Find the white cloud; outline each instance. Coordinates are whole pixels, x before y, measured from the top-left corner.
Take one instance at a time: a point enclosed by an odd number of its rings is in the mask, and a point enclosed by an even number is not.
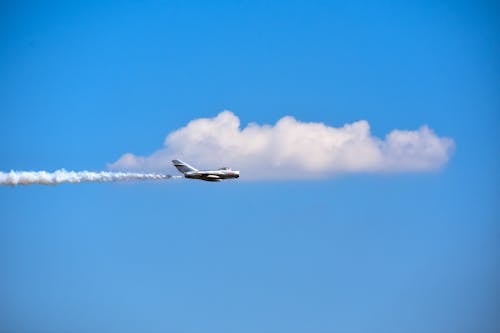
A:
[[[328,126],[322,123],[305,123],[288,116],[282,118],[274,125],[260,125],[252,123],[242,129],[238,117],[229,111],[224,111],[213,118],[203,118],[190,121],[188,125],[169,134],[165,139],[164,147],[149,156],[138,156],[128,153],[108,166],[114,170],[166,171],[171,169],[171,159],[179,158],[200,168],[215,168],[221,166],[228,166],[240,170],[243,179],[294,179],[326,177],[342,173],[367,172],[421,172],[437,170],[446,164],[454,150],[454,141],[449,138],[439,137],[425,125],[414,131],[393,130],[383,140],[371,135],[368,122],[364,120],[359,121],[337,128]]]

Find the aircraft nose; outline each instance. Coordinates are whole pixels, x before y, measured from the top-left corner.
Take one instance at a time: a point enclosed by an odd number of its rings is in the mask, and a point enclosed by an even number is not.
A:
[[[238,171],[236,171],[235,174],[235,178],[239,178],[240,175]]]

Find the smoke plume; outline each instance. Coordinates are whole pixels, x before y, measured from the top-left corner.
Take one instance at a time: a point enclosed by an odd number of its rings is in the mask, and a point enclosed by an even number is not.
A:
[[[165,180],[178,177],[164,174],[148,173],[111,172],[98,172],[82,171],[78,172],[61,169],[54,172],[38,171],[12,171],[8,173],[0,172],[0,185],[8,186],[40,184],[41,185],[56,185],[66,183],[99,182],[141,181],[150,180]]]

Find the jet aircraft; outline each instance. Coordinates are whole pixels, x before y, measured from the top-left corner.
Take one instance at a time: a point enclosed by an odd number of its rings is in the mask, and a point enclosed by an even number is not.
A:
[[[219,181],[225,179],[239,178],[240,173],[229,168],[224,167],[217,170],[199,170],[180,160],[172,160],[173,165],[183,174],[185,178],[196,179],[207,181]]]

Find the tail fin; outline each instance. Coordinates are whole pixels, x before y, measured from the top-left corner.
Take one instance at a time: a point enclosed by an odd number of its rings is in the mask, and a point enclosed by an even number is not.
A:
[[[186,163],[179,160],[172,160],[172,162],[177,169],[182,173],[184,174],[187,172],[198,171],[197,169],[193,167]]]

